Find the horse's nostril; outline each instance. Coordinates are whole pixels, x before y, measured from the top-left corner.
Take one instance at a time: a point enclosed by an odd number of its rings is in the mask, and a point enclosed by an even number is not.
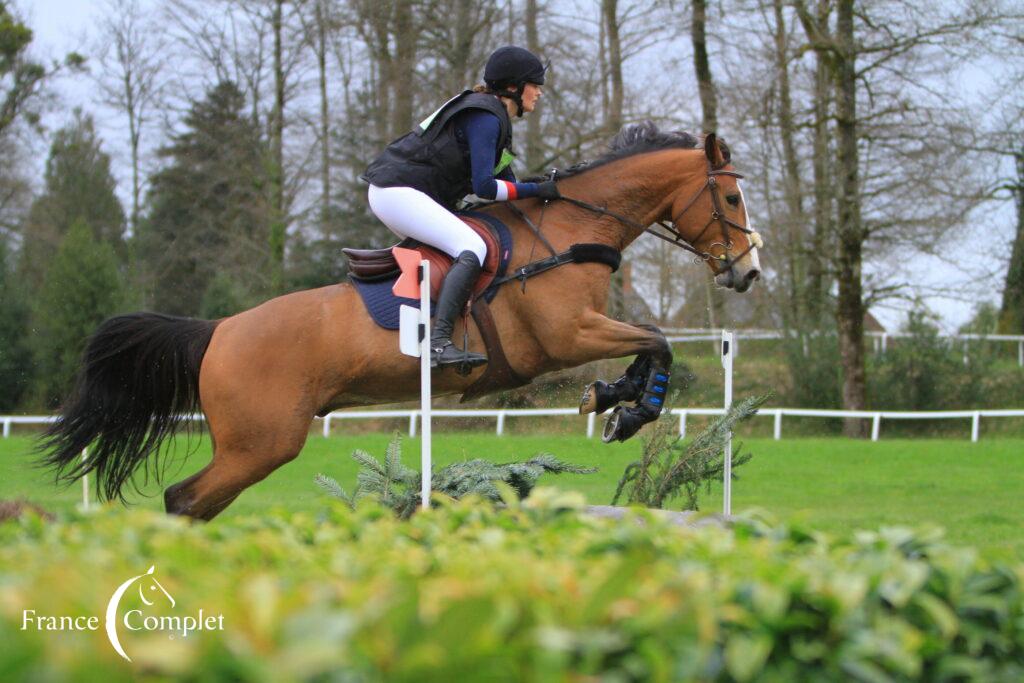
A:
[[[757,269],[753,269],[747,272],[746,279],[748,282],[752,282],[757,279],[758,279],[760,275],[760,271]]]

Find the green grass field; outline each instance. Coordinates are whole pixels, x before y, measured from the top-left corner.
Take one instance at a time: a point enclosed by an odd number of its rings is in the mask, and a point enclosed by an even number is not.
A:
[[[733,494],[734,512],[756,507],[781,520],[799,517],[830,533],[862,528],[937,525],[945,528],[951,541],[977,546],[988,558],[1024,559],[1024,440],[1005,439],[976,442],[949,440],[884,440],[876,443],[829,438],[774,441],[760,438],[741,442],[755,457],[739,471]],[[541,451],[568,461],[601,468],[596,475],[544,476],[539,483],[582,491],[592,504],[608,504],[624,466],[640,454],[641,439],[624,444],[607,445],[577,436],[496,436],[477,433],[439,433],[434,440],[435,466],[477,457],[498,461],[521,460]],[[244,493],[222,516],[257,513],[274,504],[295,510],[318,511],[324,496],[312,481],[318,471],[330,475],[350,490],[355,480],[356,464],[348,455],[358,447],[382,458],[389,434],[371,434],[356,436],[311,436],[301,456]],[[0,499],[25,498],[52,510],[70,509],[81,501],[81,485],[58,490],[46,474],[30,467],[31,438],[17,435],[0,441]],[[205,439],[187,460],[183,440],[179,440],[167,483],[172,483],[199,469],[209,458],[209,443]],[[131,496],[137,505],[156,509],[162,508],[161,488],[151,484],[143,489],[150,497]],[[402,438],[405,463],[419,467],[419,439]],[[720,485],[701,497],[701,510],[719,511]]]

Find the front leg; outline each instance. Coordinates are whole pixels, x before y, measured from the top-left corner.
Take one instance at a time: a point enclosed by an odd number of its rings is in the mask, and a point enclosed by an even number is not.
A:
[[[632,353],[639,354],[622,377],[611,384],[600,381],[592,383],[585,391],[580,404],[580,412],[602,412],[622,401],[635,401],[635,405],[627,407],[617,406],[605,426],[603,437],[604,442],[629,439],[645,424],[657,419],[663,409],[668,387],[672,362],[671,348],[661,331],[653,325],[631,325],[612,320],[595,312],[588,312],[581,321],[574,345],[574,351],[586,355],[576,364],[604,358],[620,357]]]

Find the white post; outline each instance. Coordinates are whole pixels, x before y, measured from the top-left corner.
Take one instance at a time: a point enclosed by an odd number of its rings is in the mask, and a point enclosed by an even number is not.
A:
[[[722,329],[722,335],[721,356],[723,367],[725,371],[725,389],[724,406],[727,411],[731,406],[733,389],[732,385],[733,365],[733,334]],[[731,515],[731,504],[732,436],[731,432],[727,434],[724,455],[723,482],[723,515]]]
[[[8,419],[3,421],[3,438],[7,438],[10,436],[11,426],[11,421],[12,420]]]
[[[872,419],[872,424],[871,441],[878,441],[879,437],[881,417],[881,413],[875,413]]]
[[[410,438],[414,438],[416,435],[417,413],[412,412],[409,417],[409,434]]]
[[[887,333],[883,333],[881,339],[881,350],[884,354],[887,350],[887,341],[888,337]]]
[[[588,439],[592,438],[594,434],[595,425],[596,421],[596,414],[592,412],[588,414],[587,422],[586,435]]]
[[[781,440],[782,434],[782,410],[778,409],[775,414],[774,419],[774,440]]]
[[[421,441],[421,502],[424,508],[429,507],[432,471],[431,452],[431,413],[430,320],[430,263],[425,258],[420,265],[420,328],[422,336],[420,343],[421,395],[422,434]]]
[[[503,435],[505,420],[505,411],[500,411],[497,416],[496,433],[497,436],[501,436]]]
[[[971,438],[972,442],[976,442],[979,440],[980,426],[980,419],[981,415],[979,411],[975,411],[972,417],[972,427]]]
[[[1024,340],[1020,340],[1018,344],[1018,362],[1020,367],[1024,367]]]
[[[323,437],[329,437],[331,428],[331,419],[330,414],[324,416],[323,421]]]
[[[679,417],[679,432],[680,438],[686,438],[687,416],[687,410],[681,410]]]
[[[83,488],[83,510],[89,510],[89,497],[88,474],[82,476]],[[82,452],[82,458],[83,462],[88,458],[87,448],[84,448]]]

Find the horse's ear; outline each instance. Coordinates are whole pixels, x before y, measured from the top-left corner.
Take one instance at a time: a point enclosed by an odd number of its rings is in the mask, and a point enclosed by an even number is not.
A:
[[[718,169],[725,165],[727,161],[718,142],[716,134],[712,132],[706,134],[704,144],[705,153],[710,165],[714,169]]]

